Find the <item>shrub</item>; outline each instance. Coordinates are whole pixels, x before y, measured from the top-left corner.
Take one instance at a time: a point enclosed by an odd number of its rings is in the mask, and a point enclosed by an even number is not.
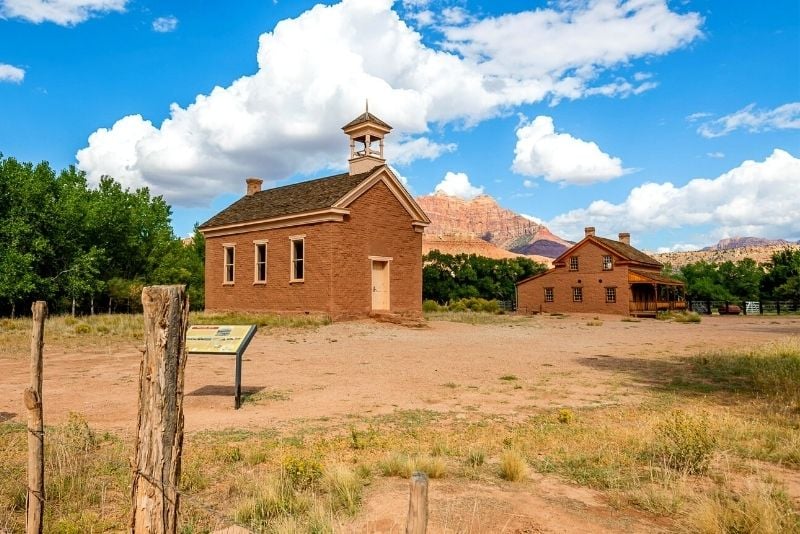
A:
[[[448,310],[452,312],[463,312],[467,310],[467,307],[463,300],[462,301],[458,301],[452,302],[448,305]]]
[[[406,455],[399,453],[394,453],[387,458],[379,463],[378,468],[383,476],[396,476],[406,478],[410,477],[414,470],[414,461]]]
[[[666,311],[664,312],[659,312],[656,317],[658,320],[673,321],[679,323],[701,323],[701,317],[697,312],[689,311]]]
[[[80,324],[75,325],[74,330],[76,334],[88,334],[92,332],[92,330],[91,326],[85,323],[80,323]]]
[[[441,307],[438,303],[432,300],[425,300],[423,303],[423,312],[427,313],[436,312],[440,311]]]
[[[319,462],[311,459],[292,457],[285,457],[282,463],[282,467],[284,475],[291,483],[294,487],[302,489],[308,488],[316,484],[322,478],[323,472],[322,468]]]
[[[527,463],[524,457],[517,451],[512,449],[508,449],[503,452],[500,458],[500,465],[499,474],[501,478],[510,481],[518,481],[523,479],[527,473]]]
[[[466,460],[467,465],[473,468],[479,467],[483,465],[485,461],[485,452],[482,450],[472,450],[468,452]]]
[[[719,489],[706,496],[701,497],[695,506],[688,513],[686,530],[690,532],[703,533],[745,533],[778,534],[788,532],[800,532],[800,516],[793,512],[791,502],[783,492],[768,484],[761,484],[748,487],[739,493],[724,489]]]
[[[267,525],[269,521],[276,518],[301,514],[309,508],[308,500],[298,493],[292,483],[285,476],[281,476],[277,479],[273,479],[263,486],[259,493],[238,509],[235,515],[235,520],[251,527],[261,528]]]
[[[436,479],[444,477],[446,473],[446,466],[444,460],[439,457],[433,457],[426,456],[417,458],[414,462],[414,471],[424,472],[430,479]]]
[[[331,508],[335,511],[343,511],[350,515],[354,515],[357,512],[362,500],[363,483],[361,478],[351,470],[343,466],[334,466],[326,470],[324,481],[325,487],[329,494],[331,499]]]
[[[713,452],[716,445],[716,441],[709,428],[709,424],[706,417],[693,416],[680,410],[675,410],[657,425],[656,430],[657,439],[654,445],[656,455],[666,466],[679,471],[695,474],[702,473],[706,471]]]
[[[569,424],[575,421],[575,415],[573,411],[569,409],[561,409],[558,411],[557,418],[558,422],[564,424]]]

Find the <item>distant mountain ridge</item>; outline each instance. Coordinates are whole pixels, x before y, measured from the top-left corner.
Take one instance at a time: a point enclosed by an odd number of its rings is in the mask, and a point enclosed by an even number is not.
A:
[[[416,200],[431,220],[431,225],[425,229],[428,241],[435,236],[469,236],[481,239],[502,249],[518,254],[541,256],[549,258],[557,257],[572,244],[549,231],[544,225],[500,206],[495,199],[487,195],[479,195],[470,201],[440,193],[417,197]],[[448,239],[448,241],[457,241],[457,239]]]
[[[771,239],[755,237],[733,237],[721,239],[717,244],[700,249],[704,251],[724,250],[748,247],[763,247],[784,246],[796,244],[784,239]]]

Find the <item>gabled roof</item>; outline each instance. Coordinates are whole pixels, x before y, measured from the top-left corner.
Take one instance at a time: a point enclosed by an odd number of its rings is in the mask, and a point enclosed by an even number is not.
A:
[[[392,128],[391,126],[374,115],[366,111],[360,115],[350,122],[341,128],[344,130],[354,127],[367,122],[372,122],[381,127],[391,130]]]
[[[372,175],[375,169],[355,175],[346,173],[329,176],[295,184],[265,190],[241,198],[198,227],[201,229],[285,216],[330,208],[339,200]]]
[[[614,253],[624,260],[660,268],[662,264],[648,255],[629,245],[622,242],[596,236],[587,236],[572,247],[568,249],[552,262],[554,263],[562,261],[567,257],[573,254],[574,251],[588,242],[593,242],[602,247]]]

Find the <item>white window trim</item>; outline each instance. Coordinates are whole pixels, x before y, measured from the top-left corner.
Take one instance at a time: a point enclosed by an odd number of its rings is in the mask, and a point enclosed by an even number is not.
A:
[[[573,298],[573,302],[576,303],[582,303],[584,299],[583,300],[583,295],[582,286],[573,286],[572,288]],[[576,300],[577,293],[576,295],[576,290],[580,290],[580,300]]]
[[[572,272],[577,272],[579,269],[579,256],[570,256],[569,261],[569,271]],[[572,267],[573,259],[575,260],[575,268]]]
[[[236,255],[236,243],[222,243],[223,249],[223,285],[227,285],[229,286],[235,284],[235,277],[236,269],[235,265]],[[232,277],[230,281],[227,280],[227,265],[227,252],[228,248],[233,250],[232,264],[233,270]]]
[[[290,248],[290,252],[289,257],[290,261],[289,268],[289,279],[290,283],[303,283],[305,279],[305,271],[306,273],[305,264],[306,257],[305,246],[305,234],[301,234],[299,235],[289,236]],[[295,241],[302,241],[303,245],[303,278],[295,278],[294,275],[295,270],[294,245]]]
[[[393,261],[393,257],[377,256],[368,256],[368,259],[372,261],[378,261],[389,262]]]
[[[614,267],[614,263],[613,256],[611,255],[604,255],[603,258],[603,263],[602,270],[605,271],[612,271]],[[606,268],[605,258],[609,258],[608,268]]]
[[[544,290],[544,302],[549,303],[553,303],[554,301],[554,287],[545,287]],[[548,289],[549,291],[550,300],[548,300]]]
[[[268,275],[268,255],[269,257],[268,245],[269,239],[253,240],[254,260],[254,285],[264,285],[267,283]],[[264,280],[258,280],[258,245],[265,245],[264,266]]]
[[[605,288],[606,296],[606,303],[609,304],[616,304],[617,302],[617,297],[616,286],[610,286]],[[614,299],[613,301],[609,300],[609,290],[613,290],[614,295]]]

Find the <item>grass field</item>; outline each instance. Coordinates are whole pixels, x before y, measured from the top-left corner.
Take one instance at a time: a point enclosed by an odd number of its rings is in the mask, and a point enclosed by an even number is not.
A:
[[[368,499],[380,499],[379,481],[408,477],[415,470],[425,471],[434,481],[505,488],[521,493],[532,492],[546,479],[576,491],[583,487],[599,494],[605,507],[622,517],[631,517],[663,530],[705,533],[776,533],[800,531],[800,339],[791,336],[778,342],[664,358],[627,371],[630,380],[648,383],[647,393],[635,402],[622,405],[541,409],[524,416],[485,415],[478,411],[446,412],[423,409],[397,409],[385,415],[351,414],[344,417],[296,421],[273,430],[240,428],[194,432],[186,436],[183,458],[181,532],[206,532],[235,523],[262,532],[345,532],[357,523]],[[132,446],[128,437],[93,429],[79,413],[47,429],[47,532],[122,531],[127,525],[130,476],[128,462]],[[26,430],[17,422],[0,424],[0,529],[15,532],[23,529]],[[120,323],[88,322],[93,333],[78,334],[68,319],[59,318],[48,332],[52,343],[71,343],[72,336],[97,335],[136,339],[135,318],[119,319]],[[504,328],[518,324],[519,318],[491,316],[474,328]],[[516,389],[523,382],[517,375],[497,373],[491,378]],[[325,323],[303,322],[278,323],[279,327],[306,328]],[[463,386],[448,381],[441,388],[458,393]],[[431,319],[463,321],[461,317],[437,315]],[[453,524],[436,532],[465,531]],[[234,322],[234,317],[208,321]],[[254,398],[255,404],[272,400]]]

